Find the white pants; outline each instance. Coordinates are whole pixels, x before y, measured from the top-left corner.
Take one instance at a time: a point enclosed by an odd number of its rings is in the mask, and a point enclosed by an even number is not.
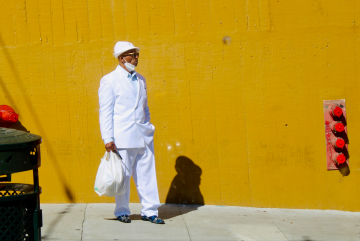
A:
[[[155,215],[158,216],[158,208],[160,205],[157,184],[155,165],[155,160],[153,152],[153,146],[149,147],[146,143],[144,148],[129,148],[123,149],[119,148],[118,151],[120,154],[126,167],[125,169],[126,173],[125,181],[126,191],[124,195],[115,195],[116,206],[114,214],[117,217],[121,215],[129,215],[131,214],[129,206],[130,188],[130,179],[132,174],[137,190],[140,201],[143,207],[141,211],[141,216],[151,216]]]

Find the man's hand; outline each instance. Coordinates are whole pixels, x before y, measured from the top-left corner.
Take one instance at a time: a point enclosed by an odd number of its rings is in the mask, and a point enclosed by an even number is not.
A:
[[[113,151],[114,153],[117,149],[116,146],[114,142],[110,142],[106,144],[105,143],[105,148],[107,152]]]

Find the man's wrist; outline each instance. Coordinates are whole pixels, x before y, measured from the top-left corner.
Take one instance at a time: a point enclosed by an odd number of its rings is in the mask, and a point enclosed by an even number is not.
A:
[[[114,141],[115,140],[111,137],[107,138],[103,139],[103,140],[105,144],[106,146],[106,144]]]

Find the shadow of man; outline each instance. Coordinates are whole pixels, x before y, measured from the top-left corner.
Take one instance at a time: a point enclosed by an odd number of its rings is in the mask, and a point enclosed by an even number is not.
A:
[[[177,172],[177,174],[174,178],[170,186],[165,203],[165,204],[160,206],[158,210],[159,212],[159,216],[166,220],[181,215],[194,211],[196,211],[199,207],[204,205],[204,200],[203,196],[200,191],[200,188],[202,169],[191,160],[187,157],[183,156],[179,156],[176,160],[175,168]]]
[[[190,159],[184,156],[179,156],[176,160],[175,168],[177,172],[177,174],[174,178],[172,182],[166,199],[166,203],[176,204],[199,205],[204,205],[204,200],[199,188],[201,181],[200,177],[202,173],[202,169],[198,166]]]

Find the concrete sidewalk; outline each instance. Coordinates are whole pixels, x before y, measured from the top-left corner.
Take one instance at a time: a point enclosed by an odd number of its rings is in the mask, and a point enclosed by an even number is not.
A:
[[[127,224],[114,220],[114,204],[41,204],[43,216],[42,240],[94,240],[99,241],[122,240],[189,240],[194,241],[213,240],[217,241],[228,240],[272,240],[276,241],[293,240],[312,241],[316,240],[337,241],[360,240],[360,213],[337,211],[304,210],[282,209],[251,208],[224,206],[204,206],[162,205],[159,210],[159,216],[167,221],[165,225],[157,225],[140,220],[141,204],[130,204],[133,215],[131,215],[132,223]]]

